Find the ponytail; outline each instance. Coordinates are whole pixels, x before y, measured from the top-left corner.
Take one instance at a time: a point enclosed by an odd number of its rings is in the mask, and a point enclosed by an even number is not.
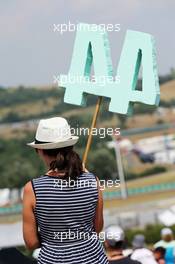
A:
[[[73,150],[73,146],[68,146],[70,147],[66,147],[57,149],[51,149],[43,150],[45,154],[52,157],[56,157],[50,164],[50,170],[54,170],[63,171],[65,172],[65,174],[64,178],[69,179],[76,180],[77,177],[82,173],[83,173],[83,169],[82,162],[78,154]]]

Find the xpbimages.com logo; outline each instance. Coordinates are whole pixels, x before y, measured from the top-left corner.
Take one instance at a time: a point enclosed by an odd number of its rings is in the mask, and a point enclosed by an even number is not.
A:
[[[80,240],[78,241],[87,240],[91,240],[93,239],[98,240],[98,239],[102,242],[103,242],[107,239],[114,240],[116,240],[120,238],[120,234],[118,232],[112,233],[113,232],[108,232],[107,234],[104,232],[103,231],[98,234],[95,232],[90,233],[88,232],[82,232],[77,230],[77,231],[68,230],[67,232],[54,232],[54,237],[53,235],[54,240],[58,240],[62,242],[64,241],[71,240]]]
[[[53,83],[58,85],[58,87],[62,85],[59,84],[64,83],[66,83],[70,85],[73,84],[79,84],[84,85],[94,83],[92,84],[97,84],[102,87],[103,87],[109,84],[113,84],[115,81],[115,84],[119,84],[120,82],[120,76],[116,75],[117,76],[104,76],[106,75],[96,76],[92,75],[91,77],[87,76],[77,75],[57,75],[59,76],[53,75]]]
[[[119,188],[120,186],[120,181],[119,179],[113,180],[103,180],[99,179],[98,182],[93,180],[88,179],[74,180],[69,178],[68,180],[62,179],[54,179],[54,188],[58,188],[62,190],[64,188],[78,188],[76,189],[85,188],[93,188],[97,189],[98,185],[99,186],[100,190],[104,191],[105,189],[114,188]]]
[[[63,34],[66,32],[84,31],[85,32],[89,31],[94,32],[99,31],[102,33],[106,31],[109,32],[118,32],[121,30],[121,26],[118,22],[118,24],[107,23],[109,24],[88,24],[80,23],[82,24],[76,23],[71,23],[69,20],[68,23],[62,23],[58,24],[54,23],[53,26],[53,31],[56,32],[57,32],[62,35]]]
[[[70,133],[73,136],[89,136],[90,134],[93,136],[97,136],[102,139],[108,136],[112,136],[111,137],[114,135],[116,136],[120,136],[120,128],[106,127],[95,127],[91,129],[88,127],[79,127],[78,123],[77,126],[78,127],[70,127],[69,125],[69,132],[67,128],[60,128],[56,129],[53,131],[53,135],[59,137],[62,135],[63,137],[67,137]]]

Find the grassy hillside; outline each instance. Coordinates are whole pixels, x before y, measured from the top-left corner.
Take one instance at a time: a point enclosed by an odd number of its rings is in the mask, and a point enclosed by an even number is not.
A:
[[[127,200],[118,199],[110,200],[106,200],[105,203],[105,207],[108,208],[122,208],[123,212],[126,209],[130,208],[136,204],[137,202],[137,205],[142,204],[147,204],[145,203],[152,204],[159,203],[160,200],[166,200],[175,196],[175,190],[165,190],[163,191],[157,191],[155,192],[138,194],[134,196],[130,196]],[[144,186],[149,186],[158,184],[173,183],[175,182],[174,171],[170,171],[172,172],[168,172],[150,176],[148,177],[143,177],[139,179],[127,181],[127,185],[128,189],[133,188],[141,188]],[[114,188],[109,188],[104,191],[107,192],[113,191],[116,189]]]
[[[0,88],[0,146],[1,174],[0,187],[7,186],[20,186],[28,179],[42,173],[44,169],[41,163],[36,167],[31,164],[38,164],[33,156],[33,152],[24,147],[26,143],[33,139],[34,133],[36,126],[35,122],[29,123],[25,121],[51,117],[56,115],[68,118],[71,126],[78,127],[89,127],[90,125],[97,98],[96,96],[89,95],[87,99],[87,107],[83,107],[65,104],[63,100],[64,94],[64,89],[56,87],[41,87],[37,88],[31,87],[26,88],[22,87],[16,88]],[[97,127],[120,127],[124,129],[140,127],[148,127],[163,123],[172,123],[175,121],[173,108],[167,108],[164,115],[160,115],[155,112],[156,108],[138,104],[135,106],[134,115],[130,117],[114,114],[108,111],[109,100],[104,98],[97,123]],[[98,175],[101,178],[111,178],[116,172],[116,164],[114,150],[106,148],[106,142],[112,139],[110,136],[104,138],[94,137],[88,162],[88,168]],[[175,81],[171,81],[161,86],[161,101],[174,105],[175,95]],[[82,157],[87,138],[82,136],[76,148]],[[137,162],[135,163],[140,173],[149,167]],[[18,176],[19,164],[24,164],[22,174]],[[131,136],[132,140],[136,140],[140,137],[145,137],[145,134],[141,135]],[[157,135],[163,131],[158,131],[150,135]],[[24,121],[19,124],[14,124],[14,122]],[[6,166],[7,160],[11,166]],[[20,177],[24,178],[20,183]],[[12,179],[16,173],[15,180]],[[103,171],[100,165],[103,164]],[[175,132],[172,128],[172,133]],[[28,173],[29,169],[32,172]],[[151,168],[155,166],[154,163]]]
[[[73,117],[78,117],[82,120],[82,113],[85,113],[87,115],[92,115],[94,108],[96,100],[96,96],[88,96],[88,108],[84,108],[63,103],[64,89],[56,87],[30,88],[18,87],[20,88],[6,89],[0,89],[0,123],[6,123],[25,120],[32,119],[54,115],[62,115],[68,118]],[[150,116],[150,113],[154,112],[155,108],[148,106],[141,105],[137,104],[134,111],[134,116],[129,118],[125,122],[125,118],[121,119],[119,115],[115,114],[115,119],[113,114],[107,111],[109,102],[109,100],[104,100],[103,105],[101,111],[101,119],[99,119],[100,124],[105,126],[110,124],[115,125],[124,125],[129,128],[134,127],[137,123],[137,127],[151,126],[157,122],[160,122],[160,117],[154,115]],[[167,103],[171,104],[172,101],[175,100],[175,80],[166,83],[161,86],[161,104]],[[172,122],[174,117],[171,111],[166,115],[166,121],[162,117],[161,122]]]

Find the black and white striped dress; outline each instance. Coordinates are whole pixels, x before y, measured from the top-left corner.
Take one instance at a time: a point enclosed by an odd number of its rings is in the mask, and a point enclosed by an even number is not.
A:
[[[38,264],[52,264],[56,263],[63,264],[101,264],[108,263],[102,244],[99,240],[94,230],[93,223],[98,197],[98,192],[96,178],[92,173],[82,173],[76,181],[68,182],[59,178],[58,176],[51,176],[45,175],[32,180],[32,183],[36,198],[36,206],[34,212],[40,232],[41,240],[41,249],[38,260]]]

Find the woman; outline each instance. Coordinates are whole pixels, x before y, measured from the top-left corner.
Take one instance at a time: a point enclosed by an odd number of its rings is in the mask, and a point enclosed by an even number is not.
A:
[[[99,187],[98,180],[93,174],[83,170],[82,163],[78,155],[73,149],[73,145],[78,141],[78,137],[71,135],[69,126],[66,119],[59,117],[40,120],[36,133],[36,137],[34,142],[27,144],[36,149],[37,153],[47,166],[48,170],[44,175],[29,182],[24,186],[23,209],[23,235],[27,247],[32,250],[41,247],[38,263],[43,264],[60,263],[93,264],[97,263],[99,264],[108,263],[105,253],[97,235],[103,228],[103,204],[101,191]]]

